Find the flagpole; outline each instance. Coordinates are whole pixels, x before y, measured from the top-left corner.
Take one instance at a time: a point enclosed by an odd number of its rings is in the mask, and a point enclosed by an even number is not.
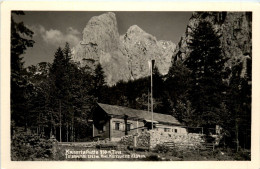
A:
[[[150,100],[149,102],[150,97],[149,92],[149,88],[148,90],[148,114],[150,111],[150,102],[149,104]]]
[[[150,60],[148,61],[149,69],[149,70],[151,74],[151,107],[152,121],[151,123],[152,125],[151,129],[153,130],[153,77],[152,79],[153,74],[152,71],[153,73],[153,68],[155,61],[156,60]],[[149,107],[149,91],[148,93],[148,107]],[[149,112],[149,108],[148,108],[148,112]]]
[[[151,60],[151,106],[152,120],[152,131],[153,129],[153,80],[152,76],[154,75],[152,73],[153,65]]]

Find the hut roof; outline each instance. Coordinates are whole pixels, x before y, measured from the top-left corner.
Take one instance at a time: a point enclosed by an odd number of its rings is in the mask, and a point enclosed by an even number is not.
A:
[[[111,105],[99,103],[98,104],[108,115],[112,115],[118,117],[123,117],[126,115],[130,118],[134,119],[138,119],[145,120],[149,122],[151,122],[152,121],[152,117],[151,112],[150,112],[143,110],[139,110],[126,107],[119,106],[115,105]],[[181,124],[176,118],[171,115],[164,114],[153,112],[153,120],[155,122],[164,123],[168,123],[177,125],[181,125]]]

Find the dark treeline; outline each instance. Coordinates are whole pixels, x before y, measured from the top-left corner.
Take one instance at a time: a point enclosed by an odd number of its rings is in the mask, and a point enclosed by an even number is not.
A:
[[[11,33],[11,119],[12,136],[19,130],[29,130],[41,135],[48,137],[54,136],[57,140],[64,141],[82,141],[86,138],[91,137],[92,114],[97,102],[124,106],[138,109],[147,110],[150,96],[150,77],[146,77],[132,81],[124,82],[119,82],[114,86],[110,87],[106,85],[104,73],[100,64],[97,65],[94,72],[86,66],[81,68],[71,60],[71,51],[68,43],[66,43],[64,48],[58,48],[54,55],[54,60],[52,64],[44,62],[40,63],[36,66],[32,66],[24,68],[21,55],[25,52],[26,48],[33,46],[34,41],[31,40],[33,33],[21,23],[15,23],[12,18]],[[223,128],[222,140],[224,145],[236,148],[240,146],[244,148],[250,148],[251,134],[251,59],[235,63],[230,68],[226,66],[228,60],[223,56],[219,38],[213,29],[211,24],[207,22],[201,22],[191,35],[192,39],[189,45],[191,52],[190,57],[183,61],[175,61],[170,68],[167,75],[161,75],[156,67],[153,69],[153,87],[154,111],[160,113],[169,114],[174,116],[185,125],[191,127],[204,127],[206,135],[211,131],[206,129],[214,128],[217,124]],[[23,14],[15,12],[14,14]]]
[[[97,73],[97,75],[91,73],[88,67],[79,67],[71,61],[71,50],[68,43],[66,43],[64,48],[58,48],[54,55],[54,60],[52,64],[44,62],[40,63],[36,66],[30,66],[26,69],[23,65],[21,54],[23,54],[28,47],[32,47],[34,42],[32,39],[33,32],[25,27],[23,23],[16,23],[12,18],[11,41],[11,126],[12,136],[21,131],[30,131],[49,138],[53,136],[60,141],[79,141],[91,135],[91,131],[90,129],[93,109],[97,100],[97,94],[100,87],[104,82],[104,78]],[[12,15],[23,15],[23,12],[13,12]]]
[[[12,115],[12,121],[15,126],[25,127],[25,131],[28,128],[39,134],[49,137],[54,136],[59,140],[64,141],[78,141],[92,134],[90,129],[93,109],[97,100],[95,78],[89,71],[87,67],[80,68],[70,60],[71,51],[67,42],[64,49],[58,48],[55,53],[53,65],[45,62],[40,63],[36,66],[30,66],[25,70],[26,82],[26,88],[23,92],[25,103],[22,105],[25,106],[25,110],[12,108],[13,113],[21,111],[20,116]]]

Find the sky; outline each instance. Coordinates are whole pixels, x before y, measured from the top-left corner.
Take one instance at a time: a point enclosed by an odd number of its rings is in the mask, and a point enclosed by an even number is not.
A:
[[[106,12],[102,11],[89,12],[69,11],[63,12],[59,11],[25,11],[25,15],[16,16],[14,19],[18,22],[22,21],[29,28],[34,32],[33,40],[36,42],[33,47],[26,50],[24,55],[21,55],[24,57],[25,67],[42,62],[48,62],[52,63],[54,58],[54,54],[58,47],[64,48],[65,42],[69,42],[71,48],[77,44],[82,38],[82,32],[91,17],[100,15]],[[154,36],[159,40],[169,40],[176,44],[178,43],[181,37],[185,32],[189,19],[193,12],[114,12],[116,15],[119,34],[121,35],[125,34],[128,28],[133,25],[137,25],[146,32]]]

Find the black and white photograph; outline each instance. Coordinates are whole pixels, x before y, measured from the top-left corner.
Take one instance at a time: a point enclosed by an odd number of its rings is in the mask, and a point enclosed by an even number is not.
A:
[[[30,161],[119,162],[136,162],[173,161],[242,161],[249,162],[256,159],[252,156],[253,139],[252,116],[253,57],[253,19],[253,10],[236,11],[220,10],[216,11],[206,10],[161,11],[145,10],[141,11],[117,10],[22,10],[12,9],[9,14],[10,64],[9,74],[10,88],[9,137],[10,162]]]
[[[12,11],[11,16],[11,160],[27,160],[31,161],[46,160],[86,160],[125,161],[196,161],[204,160],[211,161],[250,160],[251,136],[252,35],[252,12],[230,12],[226,11],[206,12],[94,12],[40,11]]]

